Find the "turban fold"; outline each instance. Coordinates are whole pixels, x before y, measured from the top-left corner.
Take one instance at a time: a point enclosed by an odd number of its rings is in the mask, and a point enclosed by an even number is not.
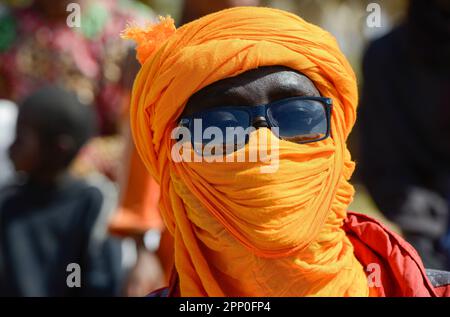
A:
[[[161,19],[161,23],[144,29],[130,28],[124,32],[124,37],[136,40],[139,59],[142,67],[134,83],[130,116],[133,135],[138,152],[149,171],[161,186],[160,210],[165,223],[175,240],[175,266],[179,275],[181,296],[291,296],[326,295],[367,296],[369,292],[364,270],[353,254],[353,247],[342,229],[347,207],[352,199],[354,191],[348,181],[355,167],[345,144],[356,118],[357,92],[355,74],[330,34],[292,14],[277,9],[240,7],[214,13],[175,29],[170,18]],[[268,162],[175,162],[170,154],[175,141],[170,137],[188,100],[194,93],[215,82],[259,67],[277,65],[285,66],[301,72],[313,82],[323,96],[333,99],[331,138],[316,143],[298,144],[279,140],[279,169],[273,173],[261,173],[260,167]],[[241,151],[250,152],[253,145],[247,144]],[[264,129],[259,129],[250,136],[255,139]]]

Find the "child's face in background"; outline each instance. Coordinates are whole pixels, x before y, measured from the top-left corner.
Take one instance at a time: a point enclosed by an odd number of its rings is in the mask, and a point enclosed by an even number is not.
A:
[[[39,132],[24,116],[19,114],[16,129],[16,136],[14,141],[9,150],[11,160],[17,172],[24,172],[28,174],[32,174],[38,171],[43,166],[43,156],[44,156],[42,143],[40,139]]]

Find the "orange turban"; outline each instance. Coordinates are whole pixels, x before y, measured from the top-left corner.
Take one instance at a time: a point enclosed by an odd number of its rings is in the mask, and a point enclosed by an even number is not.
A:
[[[203,17],[176,30],[170,18],[162,19],[160,23],[144,29],[130,28],[123,35],[138,42],[138,57],[142,66],[134,84],[131,109],[131,126],[138,151],[146,166],[161,186],[160,208],[164,221],[175,240],[175,266],[179,275],[181,296],[368,296],[369,290],[364,270],[353,254],[353,247],[342,228],[347,206],[351,202],[354,191],[348,181],[355,167],[345,144],[356,118],[357,92],[355,74],[330,34],[292,14],[275,9],[240,7],[226,10]],[[316,143],[298,144],[279,140],[279,169],[274,173],[261,173],[260,167],[267,163],[186,162],[176,163],[171,156],[171,149],[175,142],[170,136],[189,98],[204,87],[219,80],[237,75],[255,68],[276,65],[287,66],[302,73],[312,80],[322,95],[333,99],[332,137]],[[241,151],[250,151],[251,144],[247,144]],[[263,128],[250,136],[255,137]]]

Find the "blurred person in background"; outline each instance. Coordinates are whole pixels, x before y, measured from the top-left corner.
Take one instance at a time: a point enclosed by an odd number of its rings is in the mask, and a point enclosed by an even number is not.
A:
[[[17,115],[17,106],[13,103],[7,100],[0,100],[0,165],[0,190],[3,185],[9,181],[13,174],[13,167],[10,161],[8,153],[8,149],[14,138],[15,130],[15,126]]]
[[[438,269],[450,269],[449,207],[450,203],[450,0],[435,0],[431,1],[411,0],[407,20],[387,35],[371,43],[366,52],[363,64],[364,84],[359,115],[359,127],[361,135],[361,158],[360,165],[362,179],[380,210],[390,219],[398,224],[407,240],[418,250],[427,267]]]
[[[123,105],[128,102],[129,86],[123,81],[127,66],[125,62],[130,46],[127,42],[121,40],[119,34],[129,21],[140,21],[152,19],[154,15],[147,6],[131,0],[102,0],[90,1],[84,0],[70,1],[34,0],[30,1],[13,1],[14,5],[5,5],[0,15],[0,98],[8,99],[17,103],[34,90],[48,83],[57,83],[76,93],[81,102],[94,105],[97,112],[99,131],[102,138],[93,138],[92,145],[86,146],[72,168],[81,175],[100,173],[113,181],[117,180],[118,162],[123,149],[122,138],[118,135]],[[68,4],[78,4],[80,8],[80,27],[71,27],[66,23],[72,11],[67,11]]]
[[[121,174],[123,153],[126,146],[122,132],[122,125],[127,118],[124,114],[129,101],[129,93],[135,73],[129,56],[134,55],[132,44],[122,40],[119,35],[129,21],[138,23],[151,21],[155,16],[150,8],[134,0],[103,0],[89,1],[85,0],[69,1],[32,0],[30,1],[8,1],[9,5],[3,5],[0,14],[0,98],[6,98],[18,102],[32,91],[49,83],[57,83],[76,93],[78,99],[84,103],[94,105],[99,128],[97,136],[93,138],[81,150],[70,167],[73,173],[92,183],[101,190],[105,205],[101,217],[108,217],[116,207],[118,193],[116,185],[120,182]],[[71,27],[66,23],[71,12],[67,10],[69,4],[78,4],[80,8],[80,27]],[[124,251],[131,249],[124,247]]]
[[[121,280],[121,263],[120,245],[106,235],[105,222],[102,218],[103,209],[107,204],[100,190],[72,176],[69,171],[69,166],[81,148],[95,132],[95,116],[91,108],[80,103],[75,95],[57,86],[48,86],[37,91],[28,97],[20,104],[15,139],[10,148],[10,156],[16,170],[23,175],[14,183],[3,189],[0,194],[0,296],[117,296]],[[67,284],[68,273],[67,268],[73,262],[80,266],[81,287],[70,288]]]
[[[127,143],[123,162],[127,162],[122,168],[120,204],[110,223],[110,232],[117,236],[133,238],[136,244],[136,262],[130,271],[124,287],[125,295],[130,296],[143,296],[148,294],[152,291],[168,284],[172,272],[174,257],[173,239],[165,229],[160,215],[158,206],[160,189],[155,180],[151,177],[140,158],[135,148],[128,126],[126,134]],[[260,0],[220,0],[214,1],[192,0],[185,0],[183,6],[181,24],[187,23],[210,13],[237,6],[256,6],[260,4]],[[134,56],[128,56],[133,60],[126,63],[131,66],[126,76],[133,78],[140,68],[139,64]]]

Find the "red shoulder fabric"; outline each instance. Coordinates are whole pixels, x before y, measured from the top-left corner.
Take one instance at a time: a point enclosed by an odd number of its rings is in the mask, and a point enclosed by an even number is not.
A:
[[[348,212],[348,216],[344,224],[344,228],[355,249],[355,255],[368,272],[366,273],[374,279],[369,278],[372,287],[376,287],[380,296],[395,297],[434,297],[439,296],[444,293],[441,290],[438,294],[427,277],[425,269],[419,256],[413,247],[397,234],[388,229],[378,221],[368,216],[352,212]],[[378,276],[381,283],[377,283]]]
[[[372,287],[377,289],[370,294],[376,293],[380,296],[391,297],[439,297],[450,296],[450,285],[441,286],[434,288],[427,276],[422,262],[419,256],[413,247],[401,237],[387,228],[379,222],[369,216],[349,211],[343,228],[353,245],[355,250],[355,255],[366,270]],[[179,297],[177,274],[174,270],[172,277],[170,287],[165,291],[163,296],[175,297]]]
[[[442,286],[435,288],[435,293],[436,291],[437,296],[442,297],[450,297],[450,285],[444,285],[446,286]]]

